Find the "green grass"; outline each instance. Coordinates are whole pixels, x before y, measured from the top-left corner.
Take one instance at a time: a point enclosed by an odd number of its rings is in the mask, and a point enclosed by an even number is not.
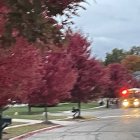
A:
[[[19,122],[12,122],[12,124],[8,127],[12,126],[25,124],[27,123]]]
[[[32,108],[32,111],[29,115],[28,110],[28,108],[26,107],[12,107],[8,109],[9,110],[4,111],[3,116],[9,116],[16,119],[26,119],[39,120],[43,120],[45,119],[43,114],[44,110],[43,108]],[[48,115],[48,119],[62,119],[66,117],[67,116],[56,116]],[[18,112],[17,116],[16,114],[15,116],[15,112]]]
[[[67,104],[59,104],[55,107],[51,107],[47,110],[50,112],[54,112],[65,111],[70,111],[73,109],[71,108],[75,106],[76,107],[77,107],[77,103],[69,103]],[[84,109],[96,107],[98,104],[96,102],[93,102],[89,103],[82,103],[81,105],[81,109]]]
[[[11,128],[4,130],[3,139],[3,140],[7,140],[14,137],[27,133],[33,131],[44,128],[51,126],[53,125],[43,124],[45,123],[41,123],[39,124],[35,124],[27,126],[24,126],[16,128]]]
[[[5,116],[9,116],[13,118],[24,119],[32,119],[37,120],[35,119],[39,120],[37,119],[41,120],[44,120],[43,111],[44,113],[44,108],[34,108],[33,106],[31,114],[28,113],[28,107],[24,106],[26,107],[12,107],[5,111],[4,111],[3,115]],[[48,107],[48,112],[52,113],[56,113],[64,111],[71,111],[73,106],[77,107],[77,104],[75,103],[66,103],[64,104],[59,104],[55,107]],[[95,107],[96,105],[97,107],[97,103],[93,103],[94,102],[90,103],[82,103],[81,106],[82,109],[91,108]],[[48,118],[51,119],[62,119],[66,117],[67,116],[55,116],[49,115]],[[15,112],[18,112],[17,116],[16,114],[15,116]]]

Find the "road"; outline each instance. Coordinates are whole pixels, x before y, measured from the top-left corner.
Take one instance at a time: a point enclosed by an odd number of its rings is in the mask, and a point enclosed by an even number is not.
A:
[[[83,115],[89,115],[94,117],[93,119],[83,122],[79,122],[74,124],[51,130],[35,134],[32,136],[23,140],[140,140],[140,109],[136,108],[132,108],[130,109],[108,109],[97,111],[98,110],[94,111],[83,112]]]

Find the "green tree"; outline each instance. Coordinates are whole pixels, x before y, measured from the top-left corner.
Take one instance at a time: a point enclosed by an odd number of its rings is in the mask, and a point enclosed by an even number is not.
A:
[[[107,65],[113,63],[120,63],[121,61],[126,55],[125,51],[123,49],[119,49],[115,48],[116,49],[113,49],[111,53],[107,53],[105,59],[104,64]]]
[[[140,55],[140,46],[133,46],[127,53],[127,54],[132,55]]]

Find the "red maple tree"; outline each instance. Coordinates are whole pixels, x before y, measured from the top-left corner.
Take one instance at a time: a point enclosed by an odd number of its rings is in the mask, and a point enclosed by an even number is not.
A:
[[[57,22],[54,18],[57,14],[62,15],[64,14],[64,10],[71,11],[71,13],[75,13],[78,6],[83,0],[67,0],[63,1],[49,0],[30,0],[22,1],[4,0],[0,0],[0,49],[1,47],[0,58],[1,63],[0,65],[1,77],[0,75],[1,83],[1,88],[2,92],[1,93],[4,103],[1,102],[1,104],[5,104],[7,99],[10,98],[12,92],[23,91],[18,93],[18,96],[24,92],[28,91],[29,94],[34,88],[38,88],[37,84],[40,80],[41,75],[39,71],[44,67],[42,63],[42,57],[39,53],[39,50],[32,47],[38,46],[42,46],[42,41],[44,46],[52,46],[56,47],[63,39],[61,40],[62,35],[60,29]],[[31,44],[27,41],[38,42],[35,44]],[[8,46],[12,46],[12,48],[8,48],[7,50],[3,50]],[[26,40],[22,38],[28,39]]]
[[[120,89],[125,87],[126,88],[131,88],[136,86],[136,81],[132,75],[122,64],[115,63],[113,64],[108,65],[108,68],[107,66],[108,70],[111,83],[110,81],[110,83],[107,91],[106,94],[107,97],[119,97],[119,93]]]
[[[44,76],[42,79],[42,81],[41,86],[38,86],[38,89],[33,92],[29,94],[28,93],[28,98],[27,102],[31,105],[41,105],[44,107],[48,107],[46,106],[51,105],[59,103],[60,101],[64,101],[66,99],[70,98],[70,90],[72,89],[77,77],[77,73],[75,69],[71,66],[74,66],[71,64],[73,64],[70,56],[66,54],[61,52],[62,53],[47,53],[44,58],[45,72]],[[48,120],[47,117],[47,110],[46,113],[46,121]]]
[[[7,50],[1,49],[0,54],[0,90],[1,94],[0,98],[1,102],[0,101],[0,106],[7,104],[7,100],[13,98],[13,97],[17,97],[22,98],[23,101],[25,96],[25,95],[33,91],[38,85],[38,83],[40,83],[42,79],[43,71],[42,59],[38,49],[37,49],[32,45],[28,43],[26,39],[21,38],[17,38],[16,44],[13,45],[13,47]]]
[[[100,62],[94,58],[90,58],[90,43],[87,39],[87,38],[83,36],[79,33],[71,33],[73,34],[69,34],[68,53],[71,54],[73,62],[73,64],[77,71],[78,75],[77,80],[71,92],[72,98],[74,100],[77,102],[78,102],[78,107],[80,111],[81,106],[81,102],[86,102],[93,99],[96,91],[102,88],[102,89],[104,89],[103,87],[107,86],[106,82],[107,84],[109,80],[109,79],[107,75]],[[80,117],[80,113],[79,111],[79,115]]]
[[[48,53],[44,61],[45,65],[45,74],[43,78],[43,83],[41,88],[40,89],[43,97],[42,99],[39,93],[40,99],[41,100],[40,102],[37,100],[33,100],[29,98],[30,101],[28,102],[35,104],[33,103],[41,104],[43,103],[47,105],[51,104],[56,103],[62,100],[70,97],[70,93],[69,92],[72,88],[77,76],[76,70],[72,68],[72,62],[70,58],[70,57],[63,53]],[[30,94],[34,96],[34,93],[32,93]],[[37,93],[36,90],[35,92]]]

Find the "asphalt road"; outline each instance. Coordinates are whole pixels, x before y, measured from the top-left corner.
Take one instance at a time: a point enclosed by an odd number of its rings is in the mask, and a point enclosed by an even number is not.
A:
[[[89,120],[84,122],[80,122],[73,124],[65,126],[64,127],[51,130],[35,134],[32,136],[24,140],[140,140],[140,109],[138,108],[132,108],[130,109],[110,109],[106,110],[94,111],[83,112],[83,115],[89,115],[95,117],[96,117],[89,121]]]

